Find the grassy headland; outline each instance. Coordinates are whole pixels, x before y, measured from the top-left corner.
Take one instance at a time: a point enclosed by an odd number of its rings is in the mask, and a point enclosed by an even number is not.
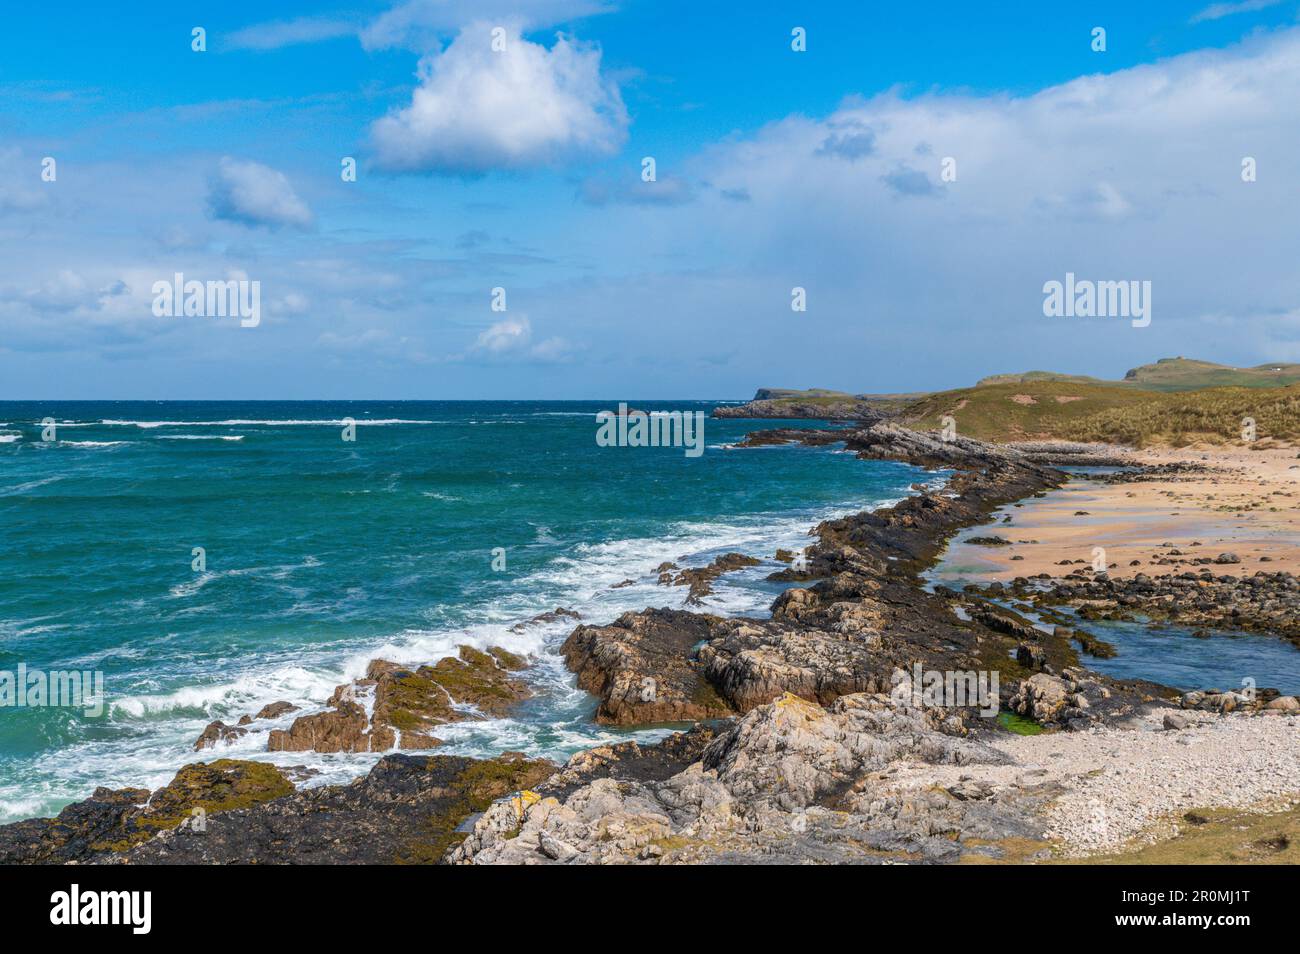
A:
[[[915,429],[938,429],[950,414],[962,435],[996,442],[1047,439],[1123,444],[1141,447],[1240,442],[1244,419],[1254,420],[1258,445],[1300,439],[1300,365],[1265,365],[1242,369],[1181,357],[1164,359],[1130,370],[1122,381],[1038,371],[990,376],[971,387],[922,394],[857,394],[819,389],[806,390],[762,389],[756,398],[754,416],[827,417],[855,408],[883,414]]]

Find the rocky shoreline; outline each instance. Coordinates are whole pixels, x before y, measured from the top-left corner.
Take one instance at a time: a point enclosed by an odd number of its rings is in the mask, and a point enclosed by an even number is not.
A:
[[[726,618],[689,610],[646,609],[602,626],[579,624],[561,647],[566,665],[598,700],[594,719],[612,725],[695,724],[653,746],[630,742],[577,752],[563,767],[510,752],[491,760],[390,753],[355,783],[294,790],[292,773],[263,763],[222,760],[187,767],[157,792],[102,789],[53,818],[0,826],[0,860],[9,863],[299,862],[606,863],[934,862],[1044,860],[1070,831],[1050,809],[1069,793],[1070,778],[1023,768],[1015,748],[1035,741],[1016,732],[1061,731],[1084,739],[1124,731],[1200,706],[1155,683],[1113,680],[1088,670],[1080,655],[1104,650],[1064,625],[1047,632],[999,602],[1004,592],[925,587],[922,576],[957,530],[982,524],[1000,507],[1059,488],[1069,477],[1055,466],[1123,463],[1113,452],[1090,445],[997,446],[874,424],[831,431],[787,429],[751,433],[744,447],[781,442],[840,443],[863,458],[899,461],[952,474],[942,487],[925,486],[895,506],[821,523],[803,558],[769,577],[789,584],[766,619]],[[508,710],[529,693],[517,674],[528,662],[498,650],[462,648],[460,655],[414,671],[376,660],[362,681],[338,688],[326,712],[299,716],[270,736],[280,750],[353,751],[435,748],[438,724]],[[990,719],[972,704],[933,704],[915,678],[928,674],[986,673],[1002,715]],[[1147,611],[1169,582],[1148,593],[1077,578],[1059,584],[1061,601]],[[753,559],[730,554],[701,569],[658,568],[666,585],[688,585],[695,603],[713,580]],[[1260,620],[1295,619],[1291,581],[1247,583]],[[1202,718],[1295,720],[1295,712],[1268,704],[1218,707],[1238,714]],[[1241,597],[1236,579],[1221,592],[1199,587],[1206,626],[1225,622],[1210,609]],[[195,748],[218,744],[241,726],[213,723]],[[1033,602],[1028,581],[1012,595]],[[245,718],[288,718],[283,710]]]

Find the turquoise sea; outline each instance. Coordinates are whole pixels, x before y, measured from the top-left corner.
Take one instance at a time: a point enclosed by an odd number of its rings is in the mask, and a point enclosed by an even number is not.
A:
[[[684,605],[685,588],[658,586],[653,569],[666,559],[697,566],[730,549],[770,558],[778,547],[803,547],[818,520],[899,500],[924,472],[821,448],[730,449],[747,432],[781,422],[706,420],[704,456],[690,459],[681,448],[598,447],[596,412],[618,407],[606,402],[0,402],[0,670],[95,670],[105,674],[105,711],[97,718],[71,708],[0,708],[0,821],[51,813],[100,786],[160,786],[185,762],[214,757],[191,746],[211,719],[233,720],[281,698],[311,710],[378,656],[409,663],[433,662],[460,644],[501,645],[537,658],[528,675],[539,693],[514,718],[466,723],[440,730],[449,754],[491,755],[508,748],[558,758],[618,734],[588,722],[595,701],[575,688],[556,653],[572,622],[515,627],[537,614],[564,605],[601,624],[632,608]],[[317,783],[362,775],[377,755],[267,754],[260,729],[214,753],[318,768]],[[779,565],[770,562],[723,578],[705,607],[719,613],[763,614],[781,586],[762,579]],[[716,403],[646,401],[629,401],[634,408],[710,412]],[[342,440],[342,419],[356,419],[356,441]],[[41,420],[58,421],[51,441],[43,441]],[[492,569],[495,548],[505,549],[505,570]],[[204,548],[206,568],[193,569],[195,547]]]

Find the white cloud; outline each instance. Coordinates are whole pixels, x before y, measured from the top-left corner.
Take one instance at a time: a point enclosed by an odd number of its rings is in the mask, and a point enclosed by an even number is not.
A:
[[[355,34],[367,51],[399,47],[423,53],[438,45],[440,40],[471,21],[516,22],[525,30],[536,30],[594,15],[612,12],[616,7],[608,0],[405,0],[365,24],[341,17],[311,16],[253,24],[223,36],[221,49],[264,51],[331,40]]]
[[[264,226],[274,229],[286,226],[302,229],[314,227],[314,217],[308,205],[296,194],[285,174],[259,163],[224,157],[210,184],[209,206],[212,217],[251,226]]]
[[[25,155],[18,149],[0,149],[0,216],[13,213],[24,213],[42,210],[47,204],[47,193],[52,186],[48,183],[41,183],[40,176],[41,168],[39,158]]]
[[[227,50],[251,50],[262,51],[278,49],[289,46],[313,43],[355,34],[357,26],[344,20],[316,17],[303,17],[292,20],[256,24],[236,31],[224,37],[220,48]]]
[[[895,91],[846,101],[826,117],[785,117],[744,138],[729,138],[677,163],[682,175],[750,197],[738,203],[703,188],[693,203],[657,210],[611,203],[583,223],[578,250],[594,256],[593,273],[608,278],[597,295],[578,283],[553,298],[530,292],[532,314],[601,356],[652,348],[651,336],[692,342],[691,354],[735,351],[730,365],[757,381],[838,382],[837,386],[883,390],[955,385],[986,373],[989,366],[1116,373],[1164,354],[1187,354],[1245,364],[1263,361],[1287,340],[1300,340],[1295,327],[1262,317],[1245,323],[1251,334],[1227,334],[1198,320],[1203,313],[1275,316],[1300,301],[1300,273],[1294,268],[1294,187],[1300,172],[1300,29],[1258,36],[1234,48],[1191,53],[1107,74],[1090,75],[1028,95],[941,93],[905,98]],[[1094,279],[1153,281],[1153,323],[1143,330],[1116,322],[1051,320],[1042,317],[1042,284],[1068,272]],[[641,273],[618,279],[617,239],[637,234]],[[871,146],[840,151],[845,129],[872,130]],[[790,314],[790,289],[807,288],[808,313]],[[1258,160],[1259,181],[1241,181],[1244,156]],[[614,301],[623,320],[607,330],[599,317]],[[947,157],[955,159],[956,182],[942,179]]]
[[[420,60],[420,81],[409,106],[373,123],[372,136],[380,167],[393,171],[474,174],[496,168],[517,169],[548,164],[585,155],[605,155],[616,151],[626,138],[628,116],[616,84],[601,73],[599,49],[559,36],[550,49],[522,38],[517,26],[507,27],[504,51],[492,51],[492,23],[481,22],[465,27],[444,51]]]
[[[1243,13],[1259,11],[1279,4],[1282,0],[1240,0],[1240,2],[1222,2],[1212,4],[1193,15],[1189,22],[1194,24],[1200,22],[1217,20],[1229,16]]]
[[[608,0],[407,0],[382,14],[361,31],[362,44],[368,49],[402,46],[424,52],[435,45],[439,37],[455,30],[472,21],[519,23],[523,29],[537,29],[592,15],[610,12],[615,8]]]
[[[525,316],[507,318],[493,324],[478,335],[469,355],[497,359],[522,360],[541,364],[565,361],[571,356],[573,350],[569,342],[560,337],[550,337],[534,345],[532,341],[533,330],[529,319]]]
[[[517,352],[525,348],[531,339],[532,329],[527,317],[511,318],[501,320],[479,334],[475,345],[475,349],[495,355]]]

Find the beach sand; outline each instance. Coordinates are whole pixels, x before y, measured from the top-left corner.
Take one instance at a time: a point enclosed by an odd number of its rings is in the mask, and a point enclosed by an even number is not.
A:
[[[1126,456],[1135,462],[1153,465],[1185,462],[1207,468],[1209,473],[1181,474],[1155,480],[1106,483],[1080,476],[1044,497],[999,509],[991,523],[963,535],[948,548],[938,578],[979,576],[1003,581],[1041,573],[1062,576],[1078,567],[1094,564],[1096,546],[1104,549],[1110,576],[1155,575],[1203,568],[1192,561],[1231,552],[1241,559],[1236,564],[1209,564],[1216,574],[1252,575],[1259,570],[1300,572],[1300,458],[1295,447],[1271,447],[1257,450],[1237,447],[1129,452]],[[966,545],[964,538],[992,535],[1012,541],[1010,546]]]

